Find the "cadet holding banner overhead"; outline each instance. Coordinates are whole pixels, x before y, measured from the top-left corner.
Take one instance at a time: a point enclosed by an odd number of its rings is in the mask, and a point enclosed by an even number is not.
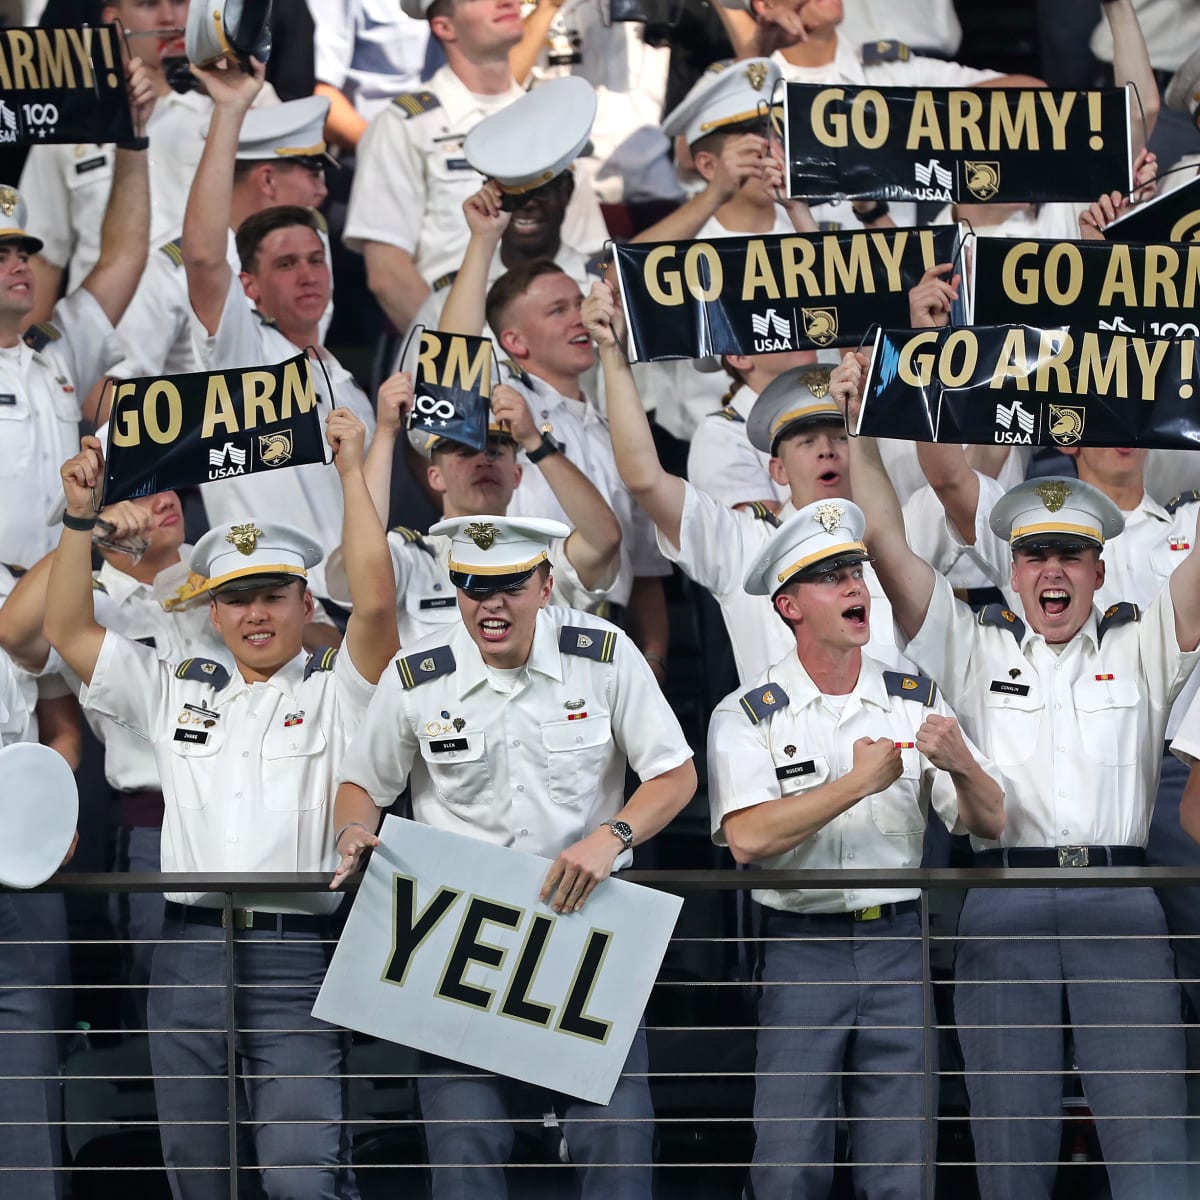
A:
[[[358,869],[384,809],[411,782],[414,820],[552,859],[539,898],[569,921],[616,867],[628,865],[632,847],[654,836],[687,804],[697,785],[690,752],[676,719],[637,649],[614,625],[576,611],[548,606],[552,583],[551,544],[569,531],[550,520],[461,517],[435,524],[431,533],[451,538],[450,569],[462,623],[407,650],[386,673],[342,770],[335,813],[341,859],[331,887]],[[436,1200],[501,1200],[506,1194],[503,1167],[513,1146],[506,1081],[437,1059],[417,1081]],[[654,1132],[645,1037],[639,1030],[608,1106],[562,1099],[566,1144],[581,1170],[583,1200],[650,1200]],[[642,781],[627,803],[622,802],[626,759]]]
[[[941,688],[970,735],[999,766],[1006,790],[1006,824],[1000,840],[974,839],[978,866],[1085,868],[1142,864],[1169,708],[1196,663],[1200,632],[1200,557],[1193,546],[1149,607],[1115,604],[1101,617],[1092,600],[1105,575],[1101,549],[1124,525],[1119,508],[1098,490],[1075,479],[1036,478],[1009,491],[991,513],[991,527],[1012,546],[1011,585],[1021,596],[1026,620],[996,604],[975,616],[903,539],[897,505],[872,438],[859,437],[850,444],[857,496],[867,516],[871,549],[909,655]],[[960,918],[954,1003],[966,1065],[981,1193],[985,1200],[1015,1196],[1049,1200],[1060,1133],[1063,1032],[1056,1018],[1066,1000],[1072,1024],[1075,1056],[1098,1131],[1115,1200],[1186,1197],[1183,1084],[1180,1003],[1161,907],[1150,888],[970,891]],[[832,388],[855,422],[861,366],[851,353],[834,374]]]
[[[330,811],[333,775],[397,642],[391,569],[383,534],[362,475],[364,425],[345,408],[327,417],[327,433],[345,496],[342,546],[355,602],[343,649],[304,657],[301,635],[313,608],[305,579],[321,553],[311,536],[292,526],[253,517],[209,531],[196,547],[191,566],[208,581],[210,619],[235,661],[235,672],[200,656],[166,665],[154,650],[97,625],[92,610],[91,552],[92,492],[103,481],[103,459],[95,438],[61,468],[68,508],[47,594],[46,635],[85,684],[83,704],[153,743],[165,801],[162,869],[203,873],[330,870],[336,861]],[[266,1195],[274,1200],[331,1199],[358,1195],[347,1176],[341,1088],[342,1046],[339,1033],[309,1015],[324,969],[336,898],[306,895],[237,894],[232,911],[238,933],[233,969],[238,985],[235,1031],[244,1097],[254,1129],[255,1157]],[[224,982],[226,975],[222,896],[194,891],[168,896],[164,937],[154,956],[148,1015],[164,1156],[176,1200],[217,1200],[230,1194]]]
[[[209,371],[279,362],[309,347],[318,394],[318,414],[323,420],[333,405],[350,408],[371,432],[375,422],[369,401],[344,367],[320,343],[320,322],[330,302],[332,283],[318,216],[313,210],[296,206],[266,208],[245,219],[236,234],[242,269],[240,279],[227,262],[227,245],[232,209],[236,157],[243,121],[263,82],[263,66],[255,61],[250,74],[217,66],[196,70],[214,102],[212,120],[187,207],[181,248],[203,364]],[[203,486],[202,493],[211,523],[229,522],[247,513],[294,522],[311,532],[325,555],[338,544],[341,521],[341,492],[329,467],[314,463],[263,477],[231,474]],[[310,581],[316,595],[327,595],[321,570]],[[322,370],[330,377],[333,394],[329,396]]]
[[[745,575],[746,592],[768,597],[794,639],[794,650],[755,679],[751,690],[724,698],[709,725],[712,838],[742,863],[778,869],[909,868],[919,865],[929,809],[950,829],[995,839],[1004,826],[1003,793],[995,770],[966,739],[930,679],[889,669],[862,651],[870,635],[871,598],[864,579],[863,513],[847,500],[806,505],[776,530]],[[756,1143],[748,1193],[758,1200],[827,1196],[833,1182],[839,1090],[849,1119],[855,1197],[913,1200],[922,1194],[922,1122],[927,1118],[919,900],[915,889],[801,891],[770,888],[753,893],[763,912],[764,964],[758,1015],[755,1105]]]

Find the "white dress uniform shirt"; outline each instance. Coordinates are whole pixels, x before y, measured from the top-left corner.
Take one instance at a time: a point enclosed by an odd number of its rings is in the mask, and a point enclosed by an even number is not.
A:
[[[20,178],[19,189],[28,208],[27,232],[45,242],[41,253],[48,262],[67,271],[68,290],[76,289],[99,259],[101,225],[111,189],[115,152],[112,144],[32,145]],[[180,95],[172,91],[158,98],[147,127],[150,144],[148,164],[151,193],[151,225],[148,238],[154,245],[181,228],[189,190],[204,146],[204,133],[212,113],[211,101],[199,91]],[[280,103],[269,83],[256,100],[255,105]]]
[[[117,331],[125,351],[125,358],[109,374],[122,379],[149,375],[190,373],[206,370],[193,337],[193,315],[188,294],[187,277],[179,244],[179,229],[161,245],[152,246],[147,265],[134,296],[117,326]],[[241,265],[236,246],[236,234],[231,228],[227,241],[227,261],[236,279],[240,277]],[[332,319],[334,305],[332,297],[319,323],[319,332],[323,341]],[[319,233],[329,263],[330,250],[328,233],[323,230]],[[254,303],[243,293],[244,303],[254,312]]]
[[[446,535],[422,534],[398,527],[387,535],[395,573],[398,605],[397,620],[401,646],[408,647],[460,622],[456,590],[449,577],[449,563],[452,539]],[[549,546],[553,585],[550,602],[563,607],[587,609],[611,598],[611,588],[585,589],[565,551],[566,539],[552,539]],[[330,557],[326,569],[326,580],[331,599],[343,607],[352,608],[343,554],[340,547]]]
[[[28,693],[21,678],[25,674],[9,657],[6,652],[0,651],[0,747],[27,741],[37,741],[36,722]],[[31,722],[35,730],[30,734]]]
[[[398,94],[419,88],[429,35],[429,21],[410,18],[394,0],[307,0],[314,27],[314,58],[315,78],[340,90],[363,118],[369,120]]]
[[[632,498],[617,469],[607,425],[592,403],[566,397],[537,376],[512,377],[505,380],[525,395],[536,423],[541,427],[547,426],[567,458],[590,480],[611,507],[622,529],[621,570],[607,598],[612,603],[627,605],[635,576],[670,575],[670,567],[658,549],[652,522]],[[509,516],[545,517],[572,524],[536,465],[529,464],[523,450],[518,457],[523,466],[523,475],[506,511]]]
[[[1200,488],[1200,457],[1194,450],[1151,450],[1147,457],[1144,470],[1145,489],[1158,501],[1164,505],[1169,503],[1177,496],[1187,491]]]
[[[1176,71],[1200,42],[1200,7],[1192,0],[1133,0],[1133,8],[1146,45],[1151,64],[1159,70]],[[1111,63],[1114,57],[1112,31],[1107,20],[1102,18],[1098,22],[1089,43],[1092,53],[1101,61]]]
[[[911,744],[928,715],[954,716],[939,695],[926,707],[924,690],[914,699],[889,694],[883,676],[885,665],[864,654],[857,684],[848,696],[826,697],[816,687],[794,651],[755,680],[752,690],[768,684],[787,693],[787,704],[754,724],[741,704],[742,690],[725,697],[713,712],[708,733],[712,840],[718,845],[728,845],[721,821],[732,813],[816,789],[848,774],[853,766],[853,745],[859,738],[886,738],[901,744],[902,776],[884,791],[866,797],[791,850],[756,862],[755,866],[782,870],[915,868],[921,865],[924,832],[930,803],[950,832],[961,833],[954,783]],[[893,887],[884,889],[763,889],[751,893],[762,904],[780,910],[809,913],[840,913],[917,898],[918,889]],[[968,741],[968,747],[986,771],[992,768]]]
[[[608,22],[608,13],[592,0],[566,0],[556,11],[532,74],[534,84],[571,74],[584,78],[596,89],[597,113],[592,132],[593,154],[578,162],[582,182],[593,188],[603,204],[652,199],[681,200],[682,192],[669,157],[669,142],[661,127],[671,48],[646,45],[641,22]],[[522,9],[527,15],[535,6],[526,3]]]
[[[168,612],[161,603],[187,581],[191,547],[182,546],[180,563],[159,573],[153,584],[142,583],[105,560],[95,577],[99,586],[94,593],[96,620],[106,628],[151,648],[162,663],[178,663],[195,653],[221,663],[231,674],[236,670],[233,657],[210,623],[208,602]],[[84,713],[97,737],[105,744],[104,770],[107,783],[118,791],[162,790],[153,745],[124,725],[92,711]],[[77,694],[83,684],[72,672],[69,677]]]
[[[78,289],[56,305],[50,323],[59,335],[36,351],[24,339],[15,346],[0,348],[0,561],[30,566],[58,545],[58,532],[45,525],[44,516],[61,499],[60,465],[79,451],[80,404],[107,368],[122,357],[116,334],[96,299],[86,289]],[[41,326],[25,335],[31,340],[42,340]]]
[[[855,45],[882,39],[896,39],[910,46],[951,55],[958,51],[962,38],[962,30],[951,0],[856,0],[845,6],[845,13],[838,35]]]
[[[111,718],[152,743],[166,805],[162,838],[162,870],[201,872],[332,872],[337,862],[331,818],[335,773],[375,689],[357,673],[348,653],[338,653],[333,670],[314,670],[305,679],[306,655],[300,653],[265,682],[248,684],[236,670],[225,687],[184,677],[149,648],[108,631],[90,684],[80,696],[85,708]],[[242,894],[235,896],[235,906],[272,911],[327,913],[337,907],[340,896],[320,893]],[[220,907],[219,893],[169,894],[175,902]]]
[[[236,476],[200,485],[200,490],[211,527],[244,519],[247,515],[289,522],[311,533],[327,556],[341,541],[343,506],[341,489],[334,466],[327,464],[309,464],[272,472]],[[241,282],[236,274],[232,276],[217,332],[209,337],[193,315],[193,331],[205,371],[278,363],[295,356],[301,350],[246,304]],[[322,363],[330,378],[337,407],[347,407],[365,423],[369,437],[376,426],[372,406],[349,372],[328,352],[323,352]],[[317,398],[316,412],[323,426],[332,406],[323,374],[317,363],[312,364]],[[316,595],[326,595],[323,563],[309,571],[309,586]]]
[[[779,50],[772,56],[786,81],[804,83],[917,87],[969,87],[999,76],[1001,72],[974,68],[935,58],[910,54],[907,59],[863,64],[861,46],[838,33],[834,59],[831,63],[816,67],[803,67],[790,64]]]
[[[954,588],[1000,587],[1011,600],[1012,594],[1007,573],[1002,580],[998,580],[995,560],[975,546],[966,546],[950,523],[940,499],[932,487],[926,484],[911,495],[902,509],[906,538],[912,550],[948,579]],[[989,512],[1007,490],[999,481],[976,471],[980,489],[978,511]]]
[[[904,652],[938,684],[966,730],[1000,770],[1006,793],[1006,825],[1000,843],[1006,846],[1145,845],[1156,789],[1168,712],[1200,654],[1179,650],[1169,592],[1163,589],[1136,621],[1110,628],[1100,641],[1096,609],[1076,636],[1062,648],[1052,648],[1028,626],[1018,642],[1012,625],[983,625],[966,605],[954,600],[949,583],[939,578],[922,628]],[[978,847],[998,844],[973,839]]]
[[[438,646],[449,646],[456,669],[432,678],[406,691],[398,666],[386,670],[338,778],[364,787],[379,807],[389,806],[411,777],[414,819],[438,828],[552,858],[622,810],[626,759],[643,781],[685,763],[692,755],[678,722],[641,655],[627,637],[601,619],[553,606],[539,612],[529,661],[514,671],[489,670],[462,622],[442,639],[426,639],[406,655],[415,663]],[[599,646],[607,634],[615,639],[611,663],[559,650],[560,631],[567,626],[579,628]]]
[[[687,482],[679,547],[674,547],[659,531],[658,544],[664,555],[699,585],[711,592],[720,606],[731,642],[739,679],[745,683],[756,678],[788,653],[794,645],[793,634],[774,611],[769,597],[747,594],[743,587],[744,575],[776,528],[746,511],[730,509]],[[902,670],[908,667],[896,646],[890,605],[869,562],[863,566],[871,602],[869,652],[877,659]],[[790,500],[778,514],[780,523],[796,513]]]
[[[768,468],[771,456],[750,444],[746,431],[746,420],[758,396],[750,387],[743,385],[737,388],[727,404],[709,412],[698,424],[692,437],[688,455],[688,479],[693,485],[727,506],[758,500],[785,503],[790,499],[790,488],[771,479]],[[728,388],[731,378],[723,371],[709,376],[691,369],[697,380],[718,379]]]

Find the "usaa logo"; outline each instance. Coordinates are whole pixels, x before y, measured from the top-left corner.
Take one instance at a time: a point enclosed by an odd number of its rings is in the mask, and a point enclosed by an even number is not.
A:
[[[750,317],[753,336],[754,353],[769,353],[793,349],[792,326],[788,318],[772,307],[761,314],[752,313]]]

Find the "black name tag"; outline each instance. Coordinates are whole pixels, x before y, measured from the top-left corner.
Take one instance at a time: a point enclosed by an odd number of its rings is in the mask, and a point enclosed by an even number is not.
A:
[[[813,760],[806,761],[790,764],[777,768],[776,773],[777,779],[782,780],[803,776],[815,773],[816,768]]]
[[[446,163],[447,169],[456,171],[463,170],[470,171],[474,169],[466,158],[449,158]]]
[[[148,647],[154,649],[156,648],[156,639],[152,636],[135,639],[137,643]]]
[[[430,750],[434,753],[444,753],[468,749],[468,740],[464,738],[456,738],[454,739],[444,739],[430,742]]]
[[[78,162],[75,166],[75,174],[82,175],[105,166],[107,159],[103,156],[98,156]]]
[[[16,394],[6,393],[4,394],[0,394],[0,406],[15,406],[17,402]]]
[[[174,733],[174,741],[197,744],[201,745],[206,744],[210,736],[208,732],[190,729],[177,728]]]
[[[1030,685],[1014,683],[1003,681],[991,681],[989,692],[1002,694],[1019,696],[1023,697],[1028,695],[1030,691]]]
[[[422,610],[429,610],[450,608],[456,606],[456,597],[452,596],[425,598],[420,600],[419,607]]]

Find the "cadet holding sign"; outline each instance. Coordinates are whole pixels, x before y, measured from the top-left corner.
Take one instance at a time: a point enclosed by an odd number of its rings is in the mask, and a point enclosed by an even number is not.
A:
[[[387,670],[342,771],[334,817],[341,859],[332,887],[358,869],[363,851],[375,845],[379,814],[410,782],[416,821],[554,859],[539,896],[557,914],[575,914],[615,867],[627,865],[631,848],[658,833],[686,804],[697,786],[690,749],[646,662],[616,626],[571,609],[547,608],[553,571],[547,555],[553,539],[565,537],[568,528],[549,520],[462,517],[435,525],[431,532],[451,537],[450,570],[463,622],[449,633],[421,641]],[[436,1197],[503,1197],[503,1166],[513,1144],[504,1082],[440,1061],[418,1083]],[[653,1126],[644,1033],[638,1033],[609,1106],[568,1102],[566,1138],[574,1160],[582,1165],[584,1199],[650,1197]],[[626,757],[643,782],[622,807]]]

